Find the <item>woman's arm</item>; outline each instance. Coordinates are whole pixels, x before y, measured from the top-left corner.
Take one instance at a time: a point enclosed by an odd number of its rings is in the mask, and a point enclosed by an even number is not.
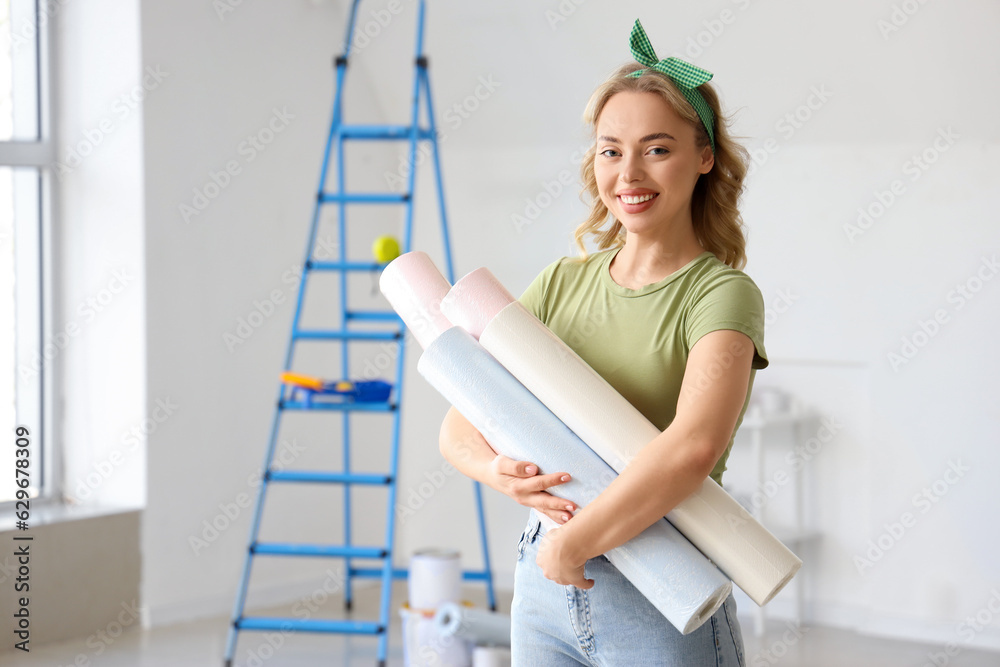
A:
[[[585,561],[623,544],[657,521],[701,486],[727,447],[746,398],[755,344],[745,334],[731,330],[720,330],[705,334],[691,349],[685,369],[675,417],[669,427],[642,449],[632,461],[608,487],[564,526],[548,532],[537,559],[546,577],[560,584],[588,588],[593,584],[583,576]]]
[[[561,525],[571,518],[571,512],[578,508],[574,503],[552,496],[545,489],[570,481],[568,472],[539,475],[537,466],[529,462],[516,461],[496,453],[477,429],[452,406],[446,415],[441,427],[439,443],[441,454],[463,474],[511,497],[520,504],[542,512]]]

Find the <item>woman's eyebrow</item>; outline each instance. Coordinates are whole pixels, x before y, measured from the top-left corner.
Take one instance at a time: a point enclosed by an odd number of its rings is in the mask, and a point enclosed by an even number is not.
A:
[[[676,140],[673,136],[669,134],[664,132],[660,132],[644,136],[640,141],[642,143],[655,140],[661,139]]]
[[[640,143],[644,143],[660,139],[676,140],[673,136],[664,132],[660,132],[644,136],[640,139]],[[619,144],[623,142],[616,138],[608,136],[601,136],[596,139],[603,142]]]

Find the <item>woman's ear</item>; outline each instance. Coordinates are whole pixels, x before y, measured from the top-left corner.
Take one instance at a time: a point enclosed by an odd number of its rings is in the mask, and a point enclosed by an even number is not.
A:
[[[699,173],[706,174],[710,172],[714,165],[714,154],[710,145],[706,145],[703,149],[701,157],[701,164],[699,168]]]

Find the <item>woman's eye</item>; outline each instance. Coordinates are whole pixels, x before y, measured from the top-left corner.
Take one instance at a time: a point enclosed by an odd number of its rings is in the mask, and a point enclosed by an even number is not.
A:
[[[621,154],[619,152],[613,149],[606,149],[599,154],[605,157],[617,157]]]
[[[661,147],[654,147],[649,150],[649,154],[658,155],[664,155],[669,153],[668,149]]]

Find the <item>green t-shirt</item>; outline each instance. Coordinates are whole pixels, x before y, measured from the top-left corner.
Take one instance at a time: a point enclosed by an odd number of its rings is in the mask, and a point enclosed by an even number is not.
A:
[[[768,363],[763,343],[765,306],[759,289],[749,276],[724,264],[708,250],[659,282],[634,290],[617,285],[610,276],[609,267],[617,248],[589,255],[585,260],[564,257],[545,268],[519,300],[660,430],[666,429],[675,417],[678,397],[690,348],[705,334],[722,329],[741,331],[753,341],[755,349],[746,400],[726,449],[710,475],[720,485],[735,434],[743,418],[757,369],[764,369]]]

